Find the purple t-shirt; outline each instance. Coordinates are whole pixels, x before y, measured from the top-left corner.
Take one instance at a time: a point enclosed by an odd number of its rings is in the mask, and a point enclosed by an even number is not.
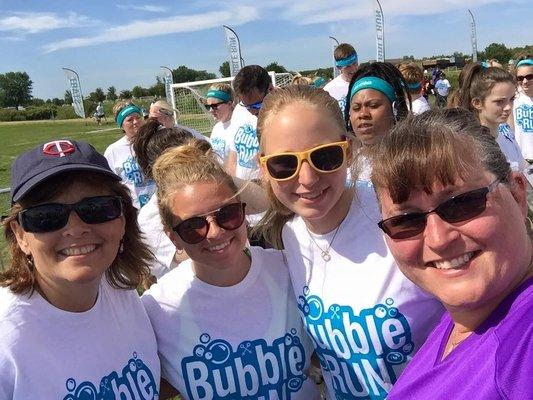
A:
[[[470,336],[462,342],[442,361],[442,355],[453,326],[450,315],[446,313],[439,324],[430,335],[427,340],[400,377],[387,397],[388,400],[449,399],[505,399],[520,400],[533,399],[533,278],[530,278],[512,292]]]

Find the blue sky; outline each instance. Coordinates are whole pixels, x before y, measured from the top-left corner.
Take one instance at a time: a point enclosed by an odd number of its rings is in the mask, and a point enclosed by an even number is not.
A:
[[[68,83],[60,67],[71,67],[79,72],[85,96],[97,87],[105,89],[113,84],[118,90],[131,89],[134,85],[151,86],[160,72],[159,66],[164,65],[174,68],[181,65],[217,73],[219,65],[228,58],[222,25],[229,25],[239,33],[243,57],[246,63],[265,65],[275,60],[292,71],[329,66],[332,48],[330,36],[356,45],[361,62],[375,57],[375,38],[372,0],[239,0],[214,1],[210,0],[153,1],[55,0],[0,0],[0,73],[11,71],[26,71],[34,82],[33,96],[42,98],[62,97]],[[477,21],[478,49],[482,50],[491,42],[501,42],[514,47],[533,43],[531,8],[531,0],[381,0],[385,16],[386,56],[391,58],[412,55],[417,57],[450,53],[454,51],[470,52],[468,7],[474,12]]]

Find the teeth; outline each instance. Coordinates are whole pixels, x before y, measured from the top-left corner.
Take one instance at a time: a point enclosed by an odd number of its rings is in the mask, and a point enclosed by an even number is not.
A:
[[[97,245],[88,245],[86,246],[80,247],[76,247],[68,248],[61,250],[61,253],[65,255],[70,256],[82,255],[87,254],[95,250],[96,246]]]
[[[299,196],[306,199],[310,199],[311,200],[316,198],[320,196],[323,192],[324,191],[319,191],[321,192],[311,193],[305,193],[299,194]]]
[[[449,260],[442,261],[438,261],[434,262],[435,267],[439,269],[450,269],[462,267],[465,264],[472,258],[474,253],[470,252],[463,255],[453,259]]]
[[[228,241],[222,243],[214,246],[209,246],[208,249],[210,251],[218,251],[223,249],[229,245],[230,243],[229,239]]]

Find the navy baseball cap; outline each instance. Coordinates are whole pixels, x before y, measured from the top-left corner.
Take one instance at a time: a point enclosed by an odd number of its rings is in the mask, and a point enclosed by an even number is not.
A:
[[[11,200],[13,204],[18,201],[39,184],[55,175],[69,171],[89,171],[99,173],[114,178],[118,181],[122,179],[119,176],[112,172],[105,157],[97,151],[89,144],[85,142],[65,139],[59,139],[40,145],[16,158],[11,169],[11,192],[12,196]]]

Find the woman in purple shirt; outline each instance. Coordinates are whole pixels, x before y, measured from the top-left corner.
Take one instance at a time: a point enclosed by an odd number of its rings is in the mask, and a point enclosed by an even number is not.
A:
[[[498,145],[487,129],[482,127],[469,112],[457,109],[442,111],[431,111],[398,124],[379,145],[373,159],[373,182],[379,196],[383,220],[378,224],[386,235],[386,240],[402,272],[417,285],[434,295],[442,302],[447,312],[390,392],[388,399],[525,399],[533,397],[533,320],[531,312],[533,305],[533,283],[531,221],[527,218],[526,180],[522,173],[512,172]]]

